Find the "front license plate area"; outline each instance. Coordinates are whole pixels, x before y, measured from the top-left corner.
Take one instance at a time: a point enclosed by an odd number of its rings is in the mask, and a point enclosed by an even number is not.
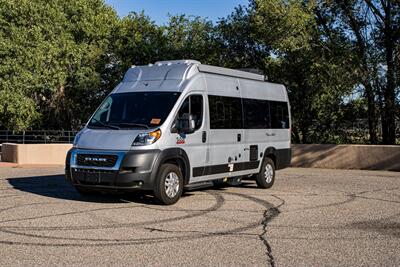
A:
[[[102,182],[100,180],[100,173],[85,173],[84,176],[84,181],[88,183],[93,183],[93,184]]]

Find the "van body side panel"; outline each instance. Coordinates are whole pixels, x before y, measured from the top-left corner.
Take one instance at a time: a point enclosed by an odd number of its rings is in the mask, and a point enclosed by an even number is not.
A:
[[[209,123],[208,148],[209,162],[205,166],[203,176],[200,177],[199,173],[198,169],[194,169],[194,174],[199,177],[193,177],[197,181],[201,181],[238,175],[239,172],[250,167],[243,157],[243,146],[242,142],[243,134],[243,130],[241,126],[237,127],[237,123],[228,123],[232,120],[237,118],[231,118],[232,114],[238,114],[241,110],[240,92],[238,89],[238,84],[236,78],[210,74],[204,74],[207,86],[208,104],[208,110],[209,114],[207,118]]]
[[[274,148],[274,155],[276,159],[276,168],[279,169],[286,167],[290,164],[290,124],[289,127],[285,129],[274,129],[273,127],[269,127],[262,129],[244,129],[244,144],[249,148],[246,152],[245,157],[250,159],[250,146],[257,146],[258,150],[258,158],[261,162],[265,155],[266,149],[270,147]],[[269,103],[274,102],[287,103],[288,100],[285,87],[281,85],[277,84],[240,79],[239,82],[244,103],[247,99],[254,100],[266,100],[264,101],[268,106],[270,110]],[[269,120],[271,120],[272,114],[269,114]]]

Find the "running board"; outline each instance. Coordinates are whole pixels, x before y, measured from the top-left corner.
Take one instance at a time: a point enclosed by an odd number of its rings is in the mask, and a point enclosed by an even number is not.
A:
[[[183,188],[185,188],[185,190],[190,191],[204,188],[211,187],[214,185],[212,181],[207,181],[209,182],[200,182],[187,185]]]

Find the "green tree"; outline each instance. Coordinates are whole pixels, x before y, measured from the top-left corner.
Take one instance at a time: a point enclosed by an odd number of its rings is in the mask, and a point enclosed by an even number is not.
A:
[[[186,59],[196,59],[205,63],[214,62],[215,52],[214,28],[211,22],[201,18],[183,15],[170,16],[169,21],[166,25],[159,26],[142,12],[140,13],[133,12],[121,20],[119,26],[114,35],[115,42],[114,43],[115,51],[118,57],[118,64],[120,68],[121,76],[131,65],[141,65],[151,63],[161,60]]]
[[[345,1],[326,1],[328,6],[337,17],[337,26],[348,29],[348,35],[354,43],[354,50],[360,63],[358,68],[359,72],[359,82],[365,87],[365,93],[368,103],[368,116],[370,132],[370,143],[377,143],[376,130],[377,113],[376,110],[376,101],[379,105],[381,114],[383,144],[394,144],[396,136],[396,126],[395,122],[396,114],[396,87],[399,87],[397,69],[399,64],[396,60],[396,46],[398,46],[400,39],[400,1],[394,1],[356,0],[352,1],[349,0]]]
[[[0,119],[1,127],[19,130],[34,126],[48,128],[67,129],[79,127],[92,109],[91,104],[101,98],[103,90],[107,91],[114,82],[109,80],[107,74],[110,64],[109,38],[117,20],[116,13],[100,0],[55,1],[36,0],[32,1],[24,0],[0,0],[0,58],[2,63],[0,67]]]
[[[116,64],[118,65],[120,72],[121,77],[127,69],[133,65],[144,65],[155,61],[165,57],[167,42],[163,28],[158,26],[158,25],[142,12],[140,13],[132,12],[120,21],[118,26],[113,34],[114,45],[114,50],[117,56],[117,60]]]
[[[217,50],[219,61],[215,63],[230,68],[245,69],[258,69],[265,72],[266,59],[270,54],[271,47],[260,42],[255,38],[258,31],[255,21],[254,10],[254,3],[250,3],[248,7],[243,6],[239,6],[228,16],[219,20],[216,26],[216,32]]]
[[[343,112],[340,108],[343,101],[343,96],[351,92],[355,84],[352,67],[354,63],[351,53],[351,48],[345,37],[345,33],[332,27],[335,22],[319,11],[319,7],[314,1],[303,1],[255,0],[255,21],[258,31],[256,35],[259,42],[271,47],[272,52],[267,61],[266,71],[271,81],[280,82],[287,85],[291,102],[293,119],[293,133],[295,140],[305,143],[314,142],[333,143],[342,142],[339,137],[344,135],[335,126],[343,117]]]
[[[200,61],[204,64],[214,64],[217,60],[217,54],[215,38],[215,29],[211,21],[199,17],[183,15],[170,16],[167,26],[163,27],[167,42],[166,59],[195,59]]]

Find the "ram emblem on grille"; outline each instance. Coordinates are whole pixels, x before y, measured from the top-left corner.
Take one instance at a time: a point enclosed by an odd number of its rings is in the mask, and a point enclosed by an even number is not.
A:
[[[92,161],[101,162],[105,162],[108,160],[105,158],[100,158],[88,157],[83,158],[86,160],[84,161]]]

